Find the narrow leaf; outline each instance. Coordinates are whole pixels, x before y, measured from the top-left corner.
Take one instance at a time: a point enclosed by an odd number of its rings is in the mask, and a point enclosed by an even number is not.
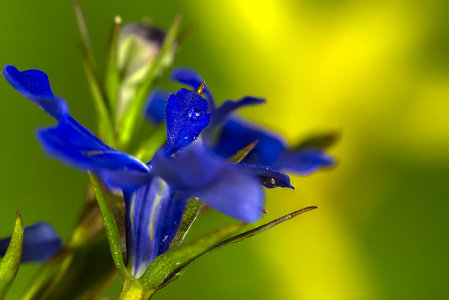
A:
[[[123,256],[121,246],[121,242],[118,228],[113,215],[109,209],[106,202],[104,197],[102,191],[100,184],[97,179],[93,174],[89,173],[89,177],[93,187],[101,213],[103,220],[110,248],[114,263],[121,276],[125,279],[130,278],[130,276],[127,270],[123,260]]]
[[[151,66],[149,73],[141,85],[137,88],[135,97],[120,121],[121,133],[119,140],[119,145],[122,147],[128,145],[132,137],[142,120],[139,115],[142,111],[147,97],[155,79],[159,76],[162,71],[163,64],[167,57],[174,48],[177,35],[179,31],[181,21],[181,17],[177,16],[174,21],[169,30],[163,45],[161,51],[155,61],[149,62]]]
[[[304,140],[295,147],[293,149],[307,148],[312,147],[326,149],[328,148],[337,142],[340,136],[340,132],[326,132],[328,133],[317,134],[310,137]]]
[[[16,212],[16,220],[14,230],[11,239],[10,243],[6,252],[0,263],[0,299],[3,299],[10,285],[13,281],[16,275],[20,265],[22,253],[24,235],[23,232],[23,226],[22,219],[19,213],[20,212]]]
[[[106,93],[108,102],[112,112],[112,116],[114,117],[117,105],[120,82],[120,72],[117,65],[117,46],[121,23],[122,21],[120,17],[116,16],[113,23],[110,34],[109,41],[107,56],[105,72],[104,85],[104,89]]]
[[[82,44],[86,51],[86,59],[88,63],[92,69],[96,79],[97,65],[95,59],[92,45],[87,25],[81,8],[77,0],[72,0],[73,7],[77,22],[80,32],[82,39]]]
[[[169,249],[179,248],[181,245],[184,239],[194,222],[198,216],[203,206],[203,203],[195,198],[190,198],[187,206],[183,215],[183,218],[180,225],[176,235],[171,244]]]
[[[113,127],[110,115],[108,109],[106,105],[104,94],[98,81],[96,78],[94,70],[88,60],[88,51],[83,44],[80,48],[86,73],[89,85],[94,101],[97,112],[99,118],[100,130],[102,130],[105,137],[105,142],[109,145],[114,146],[114,134]]]
[[[240,234],[223,241],[217,244],[207,251],[213,251],[228,245],[236,243],[261,233],[273,227],[291,219],[299,215],[318,208],[318,207],[314,206],[310,206],[297,211],[293,212],[282,217],[274,220],[270,222],[253,229]]]
[[[112,124],[108,109],[106,105],[102,89],[99,83],[99,78],[97,72],[97,66],[89,33],[85,18],[80,6],[77,0],[72,0],[73,7],[82,39],[80,49],[88,81],[97,111],[99,118],[101,133],[105,135],[105,139],[108,144],[113,146],[114,142],[114,133]]]
[[[258,140],[256,140],[240,150],[230,158],[229,157],[229,162],[234,163],[240,163],[249,153],[256,145],[258,142]]]
[[[169,251],[155,259],[141,278],[142,285],[149,289],[159,289],[171,281],[176,279],[182,270],[195,260],[204,255],[228,245],[239,242],[247,238],[254,236],[295,217],[301,214],[317,208],[316,206],[310,206],[294,212],[263,225],[243,233],[227,239],[223,241],[222,239],[241,229],[246,224],[239,222],[230,225],[203,237],[191,244]]]
[[[144,287],[149,290],[154,289],[158,289],[162,287],[172,280],[176,279],[180,272],[193,261],[207,252],[218,242],[240,230],[246,224],[241,222],[237,222],[213,232],[199,239],[193,243],[169,251],[159,256],[151,263],[146,271],[139,280]]]

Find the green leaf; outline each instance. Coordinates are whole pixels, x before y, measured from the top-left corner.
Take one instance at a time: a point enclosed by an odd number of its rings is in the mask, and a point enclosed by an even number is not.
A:
[[[184,239],[194,222],[198,216],[203,206],[203,203],[195,198],[190,198],[187,206],[184,212],[182,220],[178,230],[169,248],[172,249],[180,247]]]
[[[86,52],[86,60],[92,69],[96,79],[97,66],[90,37],[87,25],[81,8],[77,0],[72,0],[72,3],[77,22],[80,32],[82,39],[82,44]]]
[[[140,116],[144,105],[154,81],[161,73],[164,67],[168,58],[169,58],[176,47],[176,37],[180,27],[181,17],[177,16],[171,26],[165,40],[161,51],[155,61],[148,62],[151,66],[149,73],[141,84],[136,90],[136,95],[134,99],[127,108],[120,120],[120,129],[119,144],[121,148],[126,147],[129,143],[136,130],[140,126],[142,119]]]
[[[112,256],[115,265],[121,276],[126,279],[131,277],[124,263],[120,236],[119,232],[114,216],[111,212],[106,202],[102,191],[101,186],[98,180],[93,174],[89,173],[89,177],[93,187],[101,213],[103,220]]]
[[[335,131],[336,132],[329,132],[318,134],[311,136],[303,141],[293,148],[296,149],[311,147],[326,149],[328,148],[337,142],[340,137],[340,133]]]
[[[114,129],[111,118],[110,113],[106,104],[104,94],[100,84],[95,75],[95,72],[91,64],[89,63],[88,52],[85,45],[81,45],[80,48],[87,77],[88,82],[93,98],[99,119],[99,122],[101,133],[104,134],[105,142],[111,146],[114,146]]]
[[[242,161],[256,145],[258,142],[258,140],[256,140],[237,152],[237,153],[232,156],[229,160],[232,163],[236,163],[236,164]]]
[[[116,107],[117,107],[118,96],[120,84],[120,72],[117,63],[117,48],[119,33],[120,33],[121,19],[119,16],[115,16],[110,35],[109,41],[104,79],[104,89],[106,93],[108,102],[111,109],[112,116],[115,116]]]
[[[316,206],[310,206],[294,212],[263,225],[230,238],[223,240],[223,239],[241,229],[246,224],[239,222],[229,225],[207,235],[188,245],[175,249],[169,251],[155,259],[143,275],[139,280],[144,288],[148,290],[156,290],[161,288],[178,277],[183,270],[191,263],[200,257],[226,246],[239,242],[243,240],[261,233],[275,226],[291,219],[303,213],[316,209]]]
[[[265,224],[253,229],[240,234],[221,242],[212,247],[208,252],[219,249],[225,246],[236,243],[261,233],[273,227],[291,219],[299,215],[318,208],[318,207],[314,206],[310,206],[291,213]]]
[[[22,219],[19,213],[20,212],[16,212],[16,220],[14,230],[11,239],[10,243],[6,252],[0,263],[0,299],[4,298],[10,285],[13,281],[16,275],[20,265],[22,255],[23,241],[24,237],[23,230],[23,224]]]
[[[167,135],[166,134],[166,127],[164,122],[155,128],[151,133],[147,139],[141,143],[136,154],[134,156],[143,162],[147,162],[151,160],[155,152],[165,143]]]
[[[73,7],[82,39],[80,46],[80,50],[88,81],[91,92],[93,97],[99,120],[101,134],[104,134],[106,143],[114,147],[114,129],[105,100],[104,92],[101,88],[100,81],[97,72],[97,66],[88,29],[85,19],[80,6],[77,0],[72,0]]]
[[[159,256],[153,261],[150,264],[148,268],[139,280],[142,286],[147,290],[152,290],[159,289],[178,277],[181,271],[192,262],[207,252],[216,244],[222,240],[238,231],[245,226],[245,223],[238,222],[219,229],[199,239],[194,242],[176,249],[171,250]]]

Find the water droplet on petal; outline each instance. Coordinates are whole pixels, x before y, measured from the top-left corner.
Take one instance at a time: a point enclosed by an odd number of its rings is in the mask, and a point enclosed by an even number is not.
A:
[[[263,184],[270,187],[274,187],[276,183],[276,180],[273,178],[265,178],[263,182]]]
[[[191,108],[187,113],[187,118],[192,121],[200,121],[201,117],[202,117],[203,113],[202,111],[196,108]]]

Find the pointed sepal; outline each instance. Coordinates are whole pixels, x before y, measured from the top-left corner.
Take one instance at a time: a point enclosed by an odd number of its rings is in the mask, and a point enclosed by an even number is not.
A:
[[[1,260],[0,265],[0,298],[3,299],[10,285],[13,281],[16,275],[20,265],[22,254],[24,236],[24,232],[22,219],[20,214],[16,211],[16,220],[14,229],[10,243],[5,255]]]
[[[296,147],[292,147],[293,150],[296,150],[306,148],[317,148],[326,149],[330,147],[336,143],[339,139],[341,134],[337,131],[329,131],[331,132],[327,132],[319,134],[312,135],[300,142]]]
[[[259,142],[256,140],[240,150],[233,155],[227,160],[231,163],[240,163],[251,151],[256,145]]]
[[[242,233],[228,239],[222,242],[217,244],[206,252],[205,254],[214,250],[217,250],[221,248],[241,241],[259,234],[278,225],[295,217],[299,215],[310,211],[319,208],[315,206],[310,206],[296,211],[274,220],[270,222],[248,231]]]
[[[170,250],[171,249],[179,248],[184,240],[191,227],[197,218],[203,207],[204,203],[193,197],[188,200],[189,201],[185,209],[181,223],[177,232],[170,246]]]
[[[96,75],[97,68],[97,64],[95,58],[93,49],[87,24],[83,13],[80,5],[77,0],[72,0],[72,3],[79,30],[82,38],[81,47],[85,50],[83,50],[86,54],[86,60]]]
[[[106,96],[109,106],[111,109],[111,115],[115,116],[117,105],[120,83],[120,71],[117,65],[117,56],[118,40],[120,31],[121,23],[121,17],[117,16],[114,19],[110,33],[105,70],[103,83]]]

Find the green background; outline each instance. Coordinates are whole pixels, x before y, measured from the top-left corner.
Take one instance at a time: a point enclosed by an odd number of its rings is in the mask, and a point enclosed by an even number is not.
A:
[[[103,57],[111,20],[119,14],[125,23],[140,20],[144,15],[165,29],[179,12],[184,16],[183,26],[193,25],[195,29],[175,59],[174,65],[195,67],[209,84],[217,100],[236,99],[249,94],[268,98],[268,105],[242,110],[242,114],[283,134],[292,143],[315,132],[338,130],[342,132],[341,141],[330,151],[339,161],[338,168],[305,177],[291,177],[296,190],[267,190],[267,214],[262,221],[267,221],[308,205],[318,205],[319,209],[252,239],[205,257],[189,268],[181,278],[157,294],[154,299],[445,299],[449,296],[448,221],[449,189],[449,6],[445,0],[413,1],[290,0],[254,1],[105,1],[92,0],[81,2],[91,33],[97,56]],[[87,181],[86,175],[45,157],[33,134],[37,127],[54,124],[53,120],[12,89],[4,80],[0,80],[0,164],[1,168],[0,235],[5,236],[12,232],[16,209],[22,214],[26,226],[41,219],[51,222],[64,239],[68,238],[80,210]],[[63,96],[69,104],[72,115],[89,128],[95,129],[95,112],[76,45],[80,39],[70,1],[53,0],[43,1],[0,1],[0,65],[12,64],[21,69],[38,68],[48,73],[55,94]],[[9,299],[16,299],[38,266],[23,265],[9,294]],[[197,230],[213,229],[217,213],[210,212]],[[111,292],[119,290],[120,282],[116,281]],[[162,81],[165,87],[177,87]]]

